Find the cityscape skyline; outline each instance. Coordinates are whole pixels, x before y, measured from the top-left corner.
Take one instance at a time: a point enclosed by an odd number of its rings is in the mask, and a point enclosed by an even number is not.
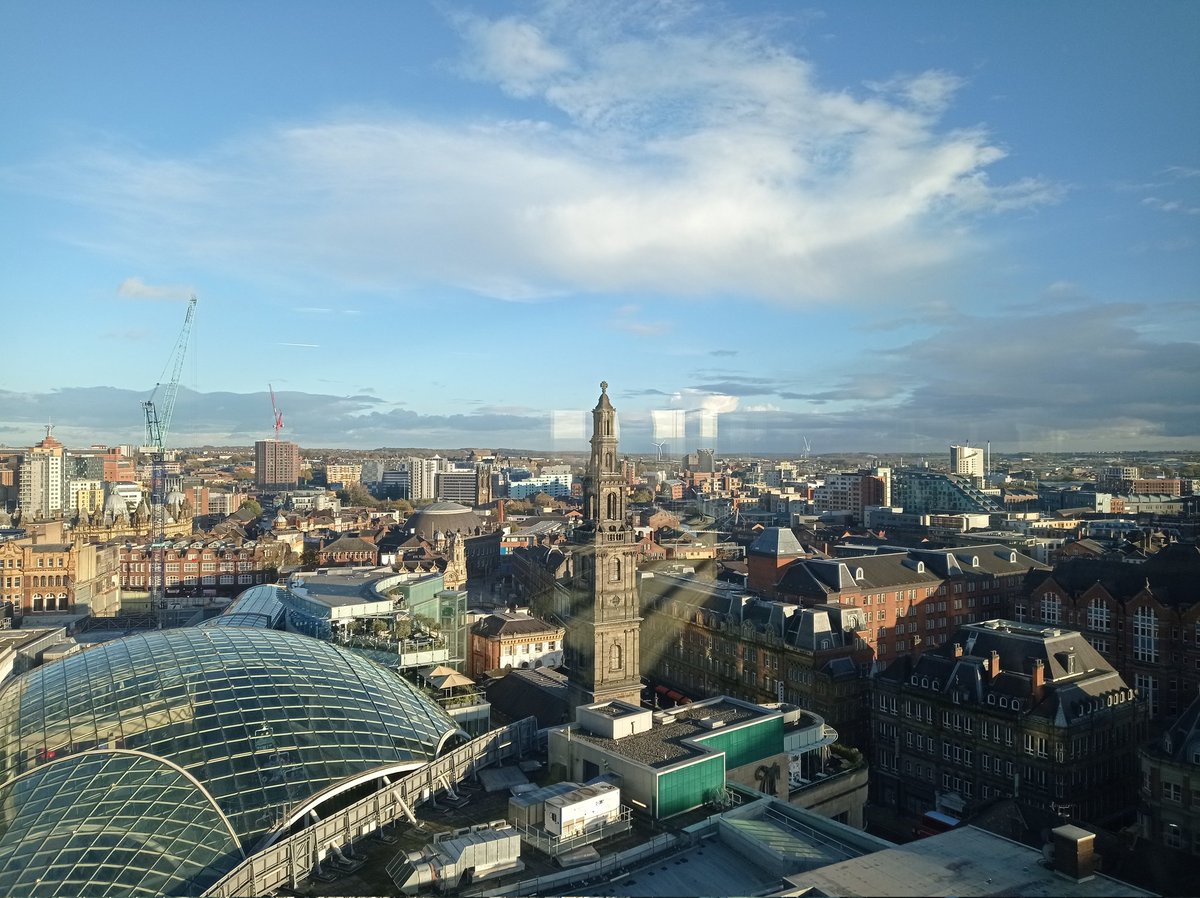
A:
[[[66,444],[140,441],[140,405],[160,378],[190,292],[201,298],[170,445],[248,445],[271,432],[270,382],[287,419],[284,437],[314,448],[499,446],[576,451],[586,446],[578,398],[608,376],[631,453],[666,439],[675,454],[709,444],[724,452],[901,452],[938,452],[950,443],[991,441],[994,451],[1183,450],[1200,446],[1200,255],[1195,250],[1200,208],[1200,67],[1189,47],[1200,13],[1192,4],[1050,6],[1026,10],[931,3],[901,8],[856,3],[828,10],[768,4],[444,5],[365,8],[340,17],[319,4],[146,8],[132,3],[59,11],[30,4],[10,8],[0,75],[23,88],[0,96],[10,135],[0,152],[6,329],[38,337],[11,342],[0,387],[0,444],[36,443],[49,420]]]

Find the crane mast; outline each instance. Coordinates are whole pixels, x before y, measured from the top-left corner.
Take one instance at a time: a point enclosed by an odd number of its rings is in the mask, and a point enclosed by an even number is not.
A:
[[[151,503],[152,558],[150,566],[150,595],[152,606],[159,612],[165,609],[166,581],[166,460],[165,447],[171,424],[183,366],[195,313],[197,298],[193,295],[189,301],[184,323],[161,377],[149,399],[143,402],[142,406],[146,421],[146,447],[151,455]]]
[[[278,442],[280,430],[284,427],[282,411],[278,408],[275,395],[273,391],[273,386],[269,383],[269,388],[272,406],[274,423],[274,439]]]

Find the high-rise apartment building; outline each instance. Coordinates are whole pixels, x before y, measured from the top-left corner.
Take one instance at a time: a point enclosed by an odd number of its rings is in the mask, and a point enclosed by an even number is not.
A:
[[[817,512],[851,512],[860,522],[864,519],[866,507],[889,505],[891,500],[891,471],[886,468],[876,468],[828,475],[823,484],[815,490],[813,500]]]
[[[961,475],[973,477],[985,477],[985,456],[983,448],[964,445],[950,445],[950,466],[952,472]]]
[[[258,488],[266,490],[284,490],[296,487],[299,481],[300,457],[298,445],[289,441],[277,440],[260,440],[255,443],[255,483]]]
[[[410,500],[437,499],[437,474],[448,469],[446,460],[436,455],[431,458],[412,457],[408,458],[407,463],[409,474]]]
[[[25,521],[52,520],[61,517],[66,509],[68,498],[66,469],[67,454],[63,444],[52,437],[53,425],[47,425],[47,436],[35,446],[25,451],[19,474],[19,501],[22,517]]]

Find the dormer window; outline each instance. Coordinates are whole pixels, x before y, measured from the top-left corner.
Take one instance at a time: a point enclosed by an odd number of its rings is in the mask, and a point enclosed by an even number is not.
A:
[[[1000,707],[1004,708],[1008,708],[1008,700],[1006,696],[1001,696],[999,700]]]
[[[929,681],[927,677],[921,677],[921,686],[924,688],[928,688],[929,684]]]
[[[992,705],[996,705],[996,697],[993,693],[988,693],[987,700],[988,704]]]
[[[856,581],[864,579],[864,573],[862,567],[855,568],[854,578]]]

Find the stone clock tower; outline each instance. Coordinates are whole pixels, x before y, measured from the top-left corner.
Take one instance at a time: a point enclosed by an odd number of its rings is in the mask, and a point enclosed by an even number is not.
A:
[[[616,413],[607,394],[607,383],[602,381],[600,398],[593,411],[591,450],[583,487],[585,524],[575,531],[577,559],[570,612],[564,616],[566,625],[565,656],[572,706],[617,699],[639,706],[641,690],[640,657],[640,609],[636,570],[636,535],[626,519],[626,485],[620,473],[617,454]]]

